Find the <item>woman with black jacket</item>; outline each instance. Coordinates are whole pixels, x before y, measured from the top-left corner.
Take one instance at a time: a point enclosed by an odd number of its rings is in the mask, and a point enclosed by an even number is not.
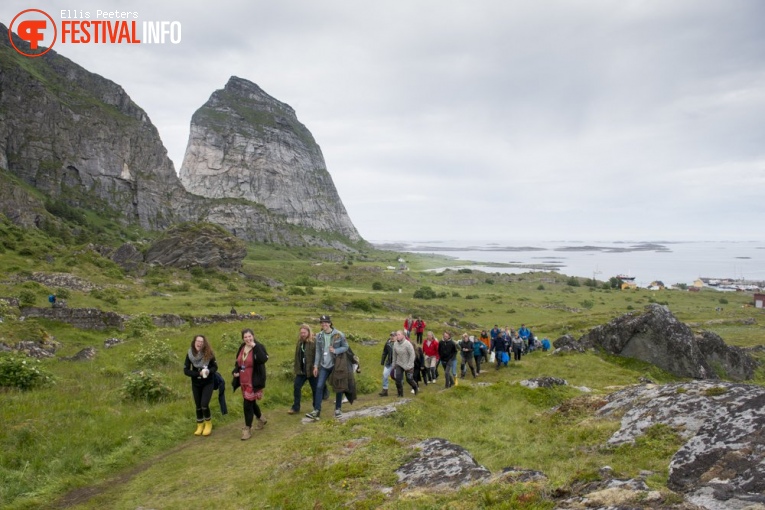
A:
[[[241,386],[243,397],[243,405],[245,421],[241,439],[246,440],[251,438],[251,433],[253,418],[257,418],[256,429],[261,429],[268,421],[263,417],[257,402],[262,398],[266,382],[266,371],[265,364],[269,358],[264,345],[256,341],[253,331],[248,328],[241,331],[243,342],[238,351],[233,372],[234,379],[232,384],[234,391]]]
[[[210,436],[212,429],[209,405],[214,388],[215,374],[218,368],[212,348],[204,335],[196,335],[192,341],[184,363],[184,374],[191,378],[192,392],[196,407],[196,419],[197,425],[195,435]]]

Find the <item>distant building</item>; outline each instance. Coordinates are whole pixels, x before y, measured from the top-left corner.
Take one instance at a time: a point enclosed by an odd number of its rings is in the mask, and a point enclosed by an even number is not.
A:
[[[758,293],[754,293],[754,304],[756,308],[765,308],[765,294]]]
[[[654,281],[647,287],[651,290],[663,290],[666,288],[664,283],[661,281]]]
[[[630,290],[628,289],[636,290],[638,285],[633,282],[622,281],[621,286],[620,285],[621,290]]]
[[[694,287],[699,289],[703,288],[705,284],[701,278],[699,278],[694,281],[693,286]]]

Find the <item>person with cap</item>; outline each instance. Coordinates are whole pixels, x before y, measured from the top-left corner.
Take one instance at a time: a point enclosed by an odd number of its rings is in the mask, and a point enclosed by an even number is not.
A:
[[[316,396],[316,378],[313,374],[313,364],[315,357],[315,342],[311,328],[308,324],[301,324],[295,350],[293,372],[295,376],[293,387],[293,404],[287,414],[293,414],[300,413],[302,388],[307,381],[310,385],[312,397],[312,406]]]
[[[466,365],[470,368],[471,373],[474,379],[476,376],[474,357],[474,337],[470,336],[466,333],[463,333],[461,341],[458,344],[460,351],[461,360],[460,373],[460,377],[464,378],[467,370]]]
[[[393,346],[393,363],[398,397],[403,397],[403,378],[406,377],[407,382],[411,387],[415,395],[417,395],[419,388],[413,377],[415,361],[415,353],[413,345],[406,337],[403,330],[396,331],[396,341]]]
[[[316,334],[316,347],[313,368],[314,377],[317,377],[317,391],[314,400],[314,408],[312,412],[306,414],[306,417],[317,421],[320,417],[322,402],[322,394],[318,389],[323,388],[332,373],[335,366],[335,356],[346,352],[349,348],[345,335],[333,327],[330,316],[322,315],[319,320],[322,330]],[[343,392],[336,392],[335,417],[341,416],[341,409],[343,397]]]
[[[396,335],[396,331],[392,331],[383,349],[381,360],[381,365],[383,366],[382,381],[382,390],[378,395],[382,397],[388,396],[389,381],[393,367],[392,350]]]

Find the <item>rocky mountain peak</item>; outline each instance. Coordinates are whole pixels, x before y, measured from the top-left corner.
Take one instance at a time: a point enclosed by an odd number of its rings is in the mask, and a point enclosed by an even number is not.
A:
[[[225,87],[214,92],[209,99],[192,117],[189,141],[180,172],[180,180],[189,192],[208,198],[228,198],[243,199],[264,206],[271,212],[286,219],[288,223],[323,231],[334,231],[356,241],[360,238],[343,205],[328,171],[321,151],[310,132],[297,118],[294,109],[270,96],[254,83],[237,77],[231,77]]]

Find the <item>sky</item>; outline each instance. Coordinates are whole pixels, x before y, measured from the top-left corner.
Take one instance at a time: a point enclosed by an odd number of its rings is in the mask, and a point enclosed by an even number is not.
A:
[[[321,147],[329,171],[352,220],[362,237],[370,241],[463,240],[705,240],[764,240],[765,201],[765,2],[758,0],[376,0],[236,0],[215,2],[83,0],[51,1],[42,6],[25,1],[5,0],[0,7],[0,20],[7,26],[22,9],[43,8],[60,24],[60,9],[89,12],[94,20],[97,10],[136,11],[138,21],[180,21],[181,41],[177,44],[55,44],[54,50],[78,64],[121,85],[157,127],[177,171],[183,159],[192,114],[233,75],[250,80],[277,99],[292,106]]]

